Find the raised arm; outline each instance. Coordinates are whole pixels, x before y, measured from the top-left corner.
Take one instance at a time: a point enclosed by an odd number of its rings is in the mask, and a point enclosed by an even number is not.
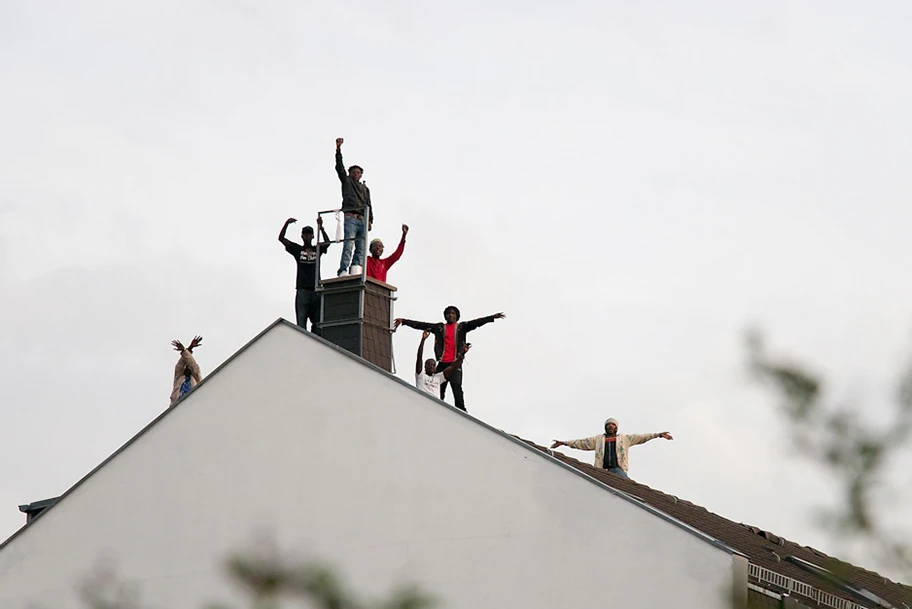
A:
[[[184,360],[183,355],[184,351],[182,351],[179,359],[176,365],[174,371],[174,379],[176,380],[183,377],[186,364]]]
[[[394,263],[398,261],[404,252],[405,243],[407,234],[409,229],[407,225],[403,224],[402,227],[402,235],[399,244],[397,248],[387,259],[387,268],[391,267]]]
[[[181,356],[175,366],[174,375],[174,379],[177,380],[178,378],[183,376],[184,372],[185,364],[182,356],[185,348],[180,340],[174,339],[171,343],[174,349],[179,352]]]
[[[326,229],[323,226],[323,219],[321,216],[317,216],[317,229],[323,237],[323,243],[319,244],[322,246],[325,242],[327,248],[329,246],[329,242],[332,241],[326,233]]]
[[[416,363],[416,369],[415,371],[416,375],[421,373],[423,366],[423,352],[425,343],[430,334],[430,330],[425,330],[423,333],[418,347]]]
[[[567,441],[554,440],[551,446],[552,450],[561,446],[565,446],[579,450],[596,450],[599,436],[594,436],[592,437]]]
[[[296,222],[296,218],[288,218],[284,224],[280,232],[278,239],[281,243],[287,247],[295,244],[286,238],[286,232],[289,225]]]
[[[340,180],[344,183],[347,178],[347,173],[344,166],[341,148],[343,142],[343,138],[336,138],[335,168]]]
[[[201,380],[201,374],[200,369],[195,359],[189,350],[184,350],[181,354],[181,360],[184,366],[189,367],[191,372],[191,375],[198,384]]]
[[[630,446],[638,445],[660,437],[669,440],[673,440],[672,435],[668,432],[660,432],[662,433],[638,434],[627,434],[628,440]]]
[[[191,372],[191,376],[198,382],[202,379],[199,367],[192,355],[192,349],[200,345],[202,340],[202,336],[196,336],[191,342],[188,348],[185,348],[180,340],[173,340],[172,345],[176,351],[180,351],[180,358],[175,366],[174,375],[175,381],[184,376],[184,369],[189,368]]]
[[[468,332],[488,323],[490,323],[498,319],[502,319],[506,317],[504,313],[500,312],[492,315],[464,322],[465,331]]]
[[[186,352],[182,352],[182,358],[191,371],[191,375],[197,383],[201,381],[201,376],[200,369],[192,355],[194,349],[201,345],[203,339],[201,335],[196,335],[191,341],[186,350]]]
[[[464,360],[466,352],[471,348],[470,344],[466,343],[463,350],[459,355],[457,359],[452,362],[443,372],[445,380],[449,380],[450,376],[461,366]]]
[[[429,330],[438,324],[433,323],[410,320],[402,318],[395,318],[393,326],[393,330],[397,330],[400,325],[404,325],[411,328],[421,330]]]

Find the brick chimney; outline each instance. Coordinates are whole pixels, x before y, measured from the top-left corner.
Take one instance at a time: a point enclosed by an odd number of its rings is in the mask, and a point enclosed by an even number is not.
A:
[[[321,280],[319,291],[322,295],[320,328],[323,338],[361,357],[367,361],[389,372],[393,371],[392,337],[393,303],[397,287],[362,275],[344,275],[340,277]]]

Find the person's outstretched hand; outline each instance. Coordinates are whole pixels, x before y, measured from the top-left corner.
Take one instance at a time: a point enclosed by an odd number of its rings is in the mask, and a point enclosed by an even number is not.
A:
[[[495,320],[496,319],[505,319],[506,317],[505,313],[501,312],[499,312],[494,315]]]
[[[396,318],[394,321],[392,330],[395,331],[402,324],[403,320],[403,318]]]
[[[340,137],[341,138],[336,138],[336,145],[337,149],[341,148],[342,145],[344,141],[344,139]]]
[[[188,348],[192,353],[193,349],[201,345],[202,340],[202,336],[196,335],[192,340]]]
[[[659,437],[663,438],[667,440],[673,440],[673,436],[669,433],[667,432],[663,432],[659,434]]]
[[[171,343],[175,350],[181,352],[184,350],[184,347],[180,340],[174,339]]]
[[[549,447],[552,449],[555,449],[565,444],[561,441],[557,440],[553,440],[553,444]]]

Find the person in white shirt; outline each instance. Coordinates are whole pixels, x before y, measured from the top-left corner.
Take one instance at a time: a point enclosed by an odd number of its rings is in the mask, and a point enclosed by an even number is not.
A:
[[[467,342],[456,360],[449,364],[442,371],[438,369],[436,360],[432,358],[423,362],[423,351],[426,340],[432,333],[428,330],[424,330],[417,352],[416,367],[416,387],[439,399],[441,384],[460,368],[464,360],[465,355],[471,346]]]

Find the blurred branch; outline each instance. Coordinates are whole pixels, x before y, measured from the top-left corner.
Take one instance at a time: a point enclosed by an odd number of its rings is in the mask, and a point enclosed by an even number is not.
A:
[[[912,367],[907,367],[900,379],[895,410],[887,425],[875,428],[858,418],[858,409],[828,403],[824,395],[822,379],[800,364],[772,358],[767,353],[762,335],[751,331],[746,338],[749,368],[757,380],[771,389],[781,399],[781,410],[788,420],[793,442],[807,458],[829,470],[839,480],[844,500],[831,514],[839,533],[853,534],[870,543],[885,564],[912,571],[912,552],[907,544],[896,541],[897,537],[884,530],[872,512],[872,494],[883,482],[881,475],[890,455],[907,443],[912,429]]]
[[[84,581],[80,589],[80,596],[84,604],[92,609],[139,609],[137,592],[133,587],[123,582],[117,575],[112,565],[108,564],[99,564],[91,576]]]
[[[332,569],[322,564],[309,562],[296,562],[281,558],[273,551],[268,552],[258,551],[236,556],[228,560],[226,566],[228,572],[250,598],[252,609],[278,609],[280,601],[305,603],[298,606],[320,609],[431,609],[435,602],[416,588],[402,588],[395,591],[387,598],[368,603],[356,599],[352,591],[340,581]],[[138,596],[130,586],[125,585],[110,567],[99,567],[82,587],[82,601],[90,609],[139,609]],[[206,609],[233,609],[230,605],[210,604]]]
[[[387,600],[366,604],[357,600],[328,567],[313,563],[294,564],[272,557],[268,558],[237,556],[228,561],[228,571],[253,596],[255,608],[273,607],[278,596],[306,599],[320,609],[423,609],[433,607],[432,600],[412,587],[396,591]]]

